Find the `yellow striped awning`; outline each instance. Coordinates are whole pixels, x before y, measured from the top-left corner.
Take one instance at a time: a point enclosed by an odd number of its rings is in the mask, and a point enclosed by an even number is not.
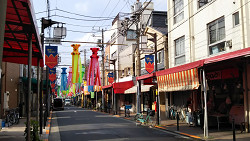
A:
[[[183,71],[173,73],[160,76],[157,76],[158,90],[159,92],[176,91],[189,90],[198,89],[199,85],[198,74],[198,68],[195,68],[191,69]]]

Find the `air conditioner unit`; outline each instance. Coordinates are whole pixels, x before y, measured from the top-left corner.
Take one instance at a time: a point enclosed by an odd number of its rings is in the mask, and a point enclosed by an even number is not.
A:
[[[232,40],[228,40],[227,42],[226,40],[226,46],[231,48],[232,46]]]

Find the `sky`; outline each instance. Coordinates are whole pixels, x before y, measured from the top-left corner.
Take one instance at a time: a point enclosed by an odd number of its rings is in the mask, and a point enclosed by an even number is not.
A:
[[[50,18],[54,21],[65,23],[64,25],[67,29],[67,37],[62,40],[69,41],[97,42],[97,39],[101,39],[101,31],[103,28],[105,32],[104,37],[104,42],[107,42],[110,38],[110,32],[107,31],[111,28],[112,21],[116,15],[120,12],[125,13],[131,13],[130,7],[137,1],[135,0],[49,0],[50,10]],[[41,25],[40,21],[42,17],[48,17],[47,0],[33,0],[33,4],[38,26],[41,32]],[[71,57],[72,47],[70,46],[72,43],[63,42],[62,45],[58,45],[58,52],[61,57],[61,61],[59,65],[59,69],[64,65],[71,65]],[[167,0],[151,0],[154,4],[154,10],[159,11],[167,11]],[[87,50],[87,60],[91,54],[90,48],[97,46],[94,44],[81,44],[79,51]],[[53,37],[53,27],[58,25],[53,25],[50,31],[50,36]],[[45,31],[45,37],[49,37],[49,31],[47,28]],[[84,58],[82,51],[81,55],[82,63]],[[150,0],[140,0],[142,3]]]

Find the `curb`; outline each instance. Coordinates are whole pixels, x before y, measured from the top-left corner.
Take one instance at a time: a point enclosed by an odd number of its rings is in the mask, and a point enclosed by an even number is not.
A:
[[[45,128],[45,132],[44,136],[42,140],[44,141],[48,141],[48,138],[50,133],[51,125],[52,115],[52,111],[50,111],[50,117],[49,115],[48,120],[46,125],[47,125]]]
[[[170,132],[184,136],[192,138],[198,140],[203,140],[201,137],[189,134],[182,132],[169,130],[165,127],[159,126],[155,126],[155,128],[168,131],[169,132]]]
[[[182,132],[169,130],[165,127],[161,126],[155,126],[153,127],[161,130],[164,130],[170,132],[184,136],[189,137],[196,140],[205,140],[201,138],[201,137],[189,134]],[[133,121],[135,120],[131,120],[131,119],[126,117],[122,117],[118,115],[113,115],[114,116],[120,118],[122,118],[128,120]],[[98,112],[100,111],[94,110],[91,111]],[[107,114],[109,113],[101,112],[99,112],[102,113]],[[111,115],[113,114],[109,114],[110,115]],[[137,122],[136,120],[135,122]]]

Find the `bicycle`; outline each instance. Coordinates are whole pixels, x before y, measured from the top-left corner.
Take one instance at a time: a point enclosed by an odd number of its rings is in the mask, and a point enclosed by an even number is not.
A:
[[[143,118],[143,114],[142,113],[138,113],[134,116],[134,120],[137,121],[138,119],[142,119]]]
[[[177,118],[177,113],[176,115],[177,110],[176,112],[176,107],[172,105],[172,107],[171,105],[169,109],[170,113],[170,119],[172,120]]]
[[[179,120],[183,121],[186,120],[187,108],[186,109],[183,105],[179,110],[180,115],[179,116]]]
[[[151,120],[151,116],[152,118],[155,114],[155,111],[153,110],[148,110],[148,113],[146,118],[144,119],[142,114],[139,114],[138,119],[137,117],[137,121],[138,121],[142,124],[149,124],[150,122],[150,125],[153,125],[153,121]]]
[[[14,109],[14,114],[13,112],[14,116],[14,123],[17,124],[19,123],[19,117],[20,119],[19,112],[19,108],[15,108],[17,109]]]

